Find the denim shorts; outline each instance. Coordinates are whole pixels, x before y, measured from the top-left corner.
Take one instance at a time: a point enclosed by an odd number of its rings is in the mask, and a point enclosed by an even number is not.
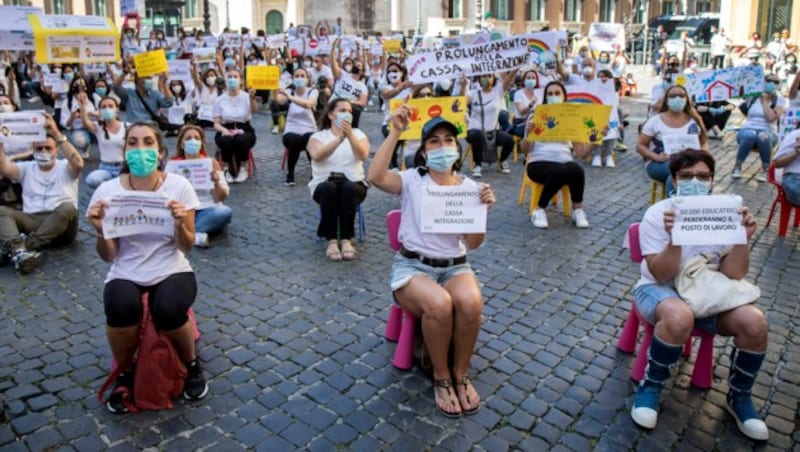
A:
[[[668,298],[676,298],[680,299],[680,297],[674,288],[663,284],[645,284],[634,289],[635,303],[640,314],[651,324],[655,324],[656,309],[660,302]],[[695,318],[695,327],[711,334],[716,334],[717,315],[713,315],[705,318]]]
[[[433,267],[425,264],[418,260],[405,257],[398,252],[394,258],[391,275],[390,287],[393,292],[407,285],[414,276],[421,275],[426,276],[441,285],[456,275],[463,273],[467,273],[475,275],[468,262],[461,264],[448,267]]]

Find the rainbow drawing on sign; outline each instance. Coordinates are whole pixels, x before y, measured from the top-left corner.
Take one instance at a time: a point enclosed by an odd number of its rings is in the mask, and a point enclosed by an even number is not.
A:
[[[575,93],[567,93],[567,102],[572,103],[597,104],[602,105],[603,104],[602,100],[594,95],[590,93],[580,92]]]
[[[540,40],[529,38],[528,41],[528,47],[529,51],[541,54],[545,52],[550,50],[549,46],[544,42]]]

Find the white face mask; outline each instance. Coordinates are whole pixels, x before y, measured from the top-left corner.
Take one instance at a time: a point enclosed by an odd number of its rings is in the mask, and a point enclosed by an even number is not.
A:
[[[42,151],[34,152],[34,158],[40,167],[46,167],[50,166],[53,161],[53,155],[48,152]]]
[[[216,77],[212,76],[210,76],[206,78],[206,82],[208,86],[211,86],[215,84],[216,82]]]
[[[176,85],[172,87],[173,92],[176,94],[181,94],[183,90],[183,87],[180,85]]]
[[[14,111],[14,107],[12,105],[8,104],[2,104],[4,105],[0,105],[0,111],[8,113],[8,112],[12,112]]]

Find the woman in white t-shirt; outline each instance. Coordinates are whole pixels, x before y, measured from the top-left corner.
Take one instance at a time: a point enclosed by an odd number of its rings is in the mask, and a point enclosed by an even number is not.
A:
[[[213,109],[214,103],[219,95],[224,91],[217,84],[218,75],[216,69],[210,68],[203,72],[201,77],[194,63],[191,67],[191,72],[197,93],[196,99],[198,111],[198,117],[200,125],[205,128],[213,127]]]
[[[224,162],[228,164],[226,177],[228,182],[245,182],[248,177],[248,164],[249,154],[256,142],[255,131],[251,124],[252,114],[257,111],[257,105],[255,101],[255,91],[250,88],[249,92],[241,88],[243,80],[240,70],[231,69],[226,72],[226,91],[217,97],[213,106],[214,127],[217,132],[215,136],[215,141],[220,150]]]
[[[312,197],[320,206],[321,215],[317,235],[327,240],[326,256],[332,261],[351,260],[355,258],[356,252],[352,244],[356,207],[365,199],[367,192],[363,164],[369,154],[369,142],[365,134],[360,130],[352,127],[352,105],[347,99],[336,99],[330,104],[321,120],[321,130],[313,134],[308,142],[308,152],[312,160],[312,179],[308,184]]]
[[[797,129],[787,134],[781,142],[773,161],[776,168],[783,168],[782,186],[790,203],[795,206],[800,206],[800,128]]]
[[[772,149],[778,142],[777,125],[780,118],[783,114],[786,100],[776,93],[779,82],[777,76],[769,73],[765,78],[764,91],[759,98],[751,98],[739,106],[740,110],[746,115],[746,119],[736,136],[738,145],[737,156],[732,175],[734,179],[742,178],[742,165],[755,146],[757,148],[762,162],[762,169],[756,177],[756,181],[763,182],[767,181],[767,170],[770,164]]]
[[[363,64],[359,61],[354,61],[350,58],[346,58],[342,65],[339,64],[338,37],[332,50],[331,63],[332,72],[334,77],[334,85],[331,100],[341,98],[349,100],[353,109],[353,116],[352,127],[358,128],[360,121],[361,112],[366,106],[368,98],[368,89],[364,81],[364,73]]]
[[[707,150],[707,136],[702,119],[694,108],[689,100],[687,91],[683,86],[675,85],[670,87],[665,91],[659,111],[643,125],[637,145],[637,152],[646,159],[645,168],[647,173],[650,178],[666,184],[667,193],[672,193],[673,187],[669,172],[670,149],[665,150],[664,136],[677,136],[696,135],[699,148]]]
[[[81,110],[86,110],[90,117],[97,114],[94,104],[88,98],[87,84],[85,80],[81,75],[77,75],[71,81],[68,92],[62,103],[61,110],[61,124],[63,128],[67,130],[67,135],[72,145],[81,153],[84,158],[88,158],[91,145],[91,141],[89,133],[81,120]]]
[[[285,181],[285,186],[295,186],[294,171],[301,152],[306,150],[310,137],[318,130],[314,112],[317,106],[319,91],[310,85],[311,81],[308,71],[304,68],[296,68],[293,74],[292,89],[288,90],[283,88],[279,88],[276,102],[281,105],[289,103],[286,118],[284,133],[282,140],[284,147],[288,150],[287,167],[287,173]]]
[[[800,108],[800,71],[795,76],[789,88],[788,93],[788,107],[794,109]]]
[[[537,98],[534,91],[540,88],[538,74],[535,70],[526,70],[522,76],[523,84],[523,89],[516,90],[513,100],[514,108],[514,121],[510,133],[521,138],[524,136],[525,124],[529,115],[533,112],[536,104],[542,100]]]
[[[87,109],[81,109],[81,120],[88,131],[96,136],[100,157],[100,163],[97,169],[88,174],[86,178],[86,184],[92,189],[96,188],[103,182],[119,176],[124,160],[124,138],[126,131],[125,124],[119,120],[119,104],[114,98],[106,97],[99,102],[100,118],[99,123],[95,123],[88,115]]]
[[[143,309],[141,299],[144,294],[148,294],[149,311],[156,328],[165,334],[173,343],[188,372],[183,391],[184,399],[199,400],[207,394],[208,390],[195,349],[194,328],[188,317],[188,311],[195,299],[197,291],[196,279],[191,266],[185,255],[191,250],[195,240],[195,210],[198,205],[198,198],[189,182],[181,176],[158,171],[158,161],[167,154],[163,138],[156,126],[149,123],[136,123],[128,128],[125,138],[125,163],[121,175],[100,185],[94,192],[86,215],[96,230],[96,249],[101,259],[112,264],[105,281],[104,300],[107,327],[106,332],[112,354],[121,370],[106,405],[113,414],[127,413],[131,405],[134,376],[134,361]],[[147,232],[106,239],[108,224],[103,224],[110,198],[138,193],[150,196],[161,195],[167,207],[149,215],[143,214],[138,218],[131,216],[133,224],[166,224],[165,232]]]
[[[481,170],[487,134],[494,134],[495,139],[494,144],[502,147],[500,157],[500,171],[505,174],[510,173],[510,167],[507,160],[513,149],[514,141],[511,135],[499,129],[499,118],[500,112],[504,107],[504,99],[505,93],[512,84],[517,71],[515,69],[504,74],[499,84],[495,74],[480,75],[477,79],[480,86],[467,94],[467,102],[470,107],[467,140],[472,149],[472,157],[474,165],[472,177],[477,178],[482,177]],[[463,76],[460,81],[461,85],[461,93],[466,92],[467,78]],[[490,149],[485,152],[496,152],[496,149]]]
[[[382,109],[384,113],[384,118],[381,129],[382,135],[387,138],[389,132],[389,121],[391,117],[390,104],[392,99],[406,99],[412,94],[414,85],[411,81],[407,79],[407,69],[396,62],[392,62],[387,65],[385,78],[379,87],[380,96],[383,100]],[[398,168],[397,153],[398,149],[403,144],[400,140],[398,147],[390,160],[389,164],[391,168]]]
[[[391,288],[398,304],[421,320],[426,348],[430,356],[433,369],[434,398],[437,409],[445,416],[452,417],[475,413],[480,407],[480,398],[469,377],[469,367],[480,328],[483,304],[479,284],[466,258],[468,250],[478,248],[484,241],[485,233],[423,233],[418,221],[423,205],[426,187],[457,187],[476,191],[478,199],[489,208],[496,202],[489,184],[479,184],[458,173],[460,155],[456,127],[439,116],[428,121],[422,128],[422,144],[417,154],[419,167],[397,173],[387,170],[388,163],[401,133],[408,127],[411,110],[404,104],[392,114],[392,130],[376,153],[369,170],[369,180],[377,187],[393,195],[399,195],[402,213],[398,234],[402,247],[394,259],[391,278]],[[452,368],[448,363],[448,355],[452,344]]]

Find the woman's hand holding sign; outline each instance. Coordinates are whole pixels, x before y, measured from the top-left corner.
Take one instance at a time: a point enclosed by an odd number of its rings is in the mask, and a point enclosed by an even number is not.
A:
[[[743,206],[739,210],[739,212],[742,216],[742,224],[745,228],[746,233],[748,242],[749,243],[751,239],[757,228],[757,222],[755,218],[749,213],[749,209]]]
[[[494,205],[496,201],[495,196],[492,190],[490,185],[487,183],[481,183],[480,188],[479,196],[481,202],[488,205],[487,207],[490,208]]]

